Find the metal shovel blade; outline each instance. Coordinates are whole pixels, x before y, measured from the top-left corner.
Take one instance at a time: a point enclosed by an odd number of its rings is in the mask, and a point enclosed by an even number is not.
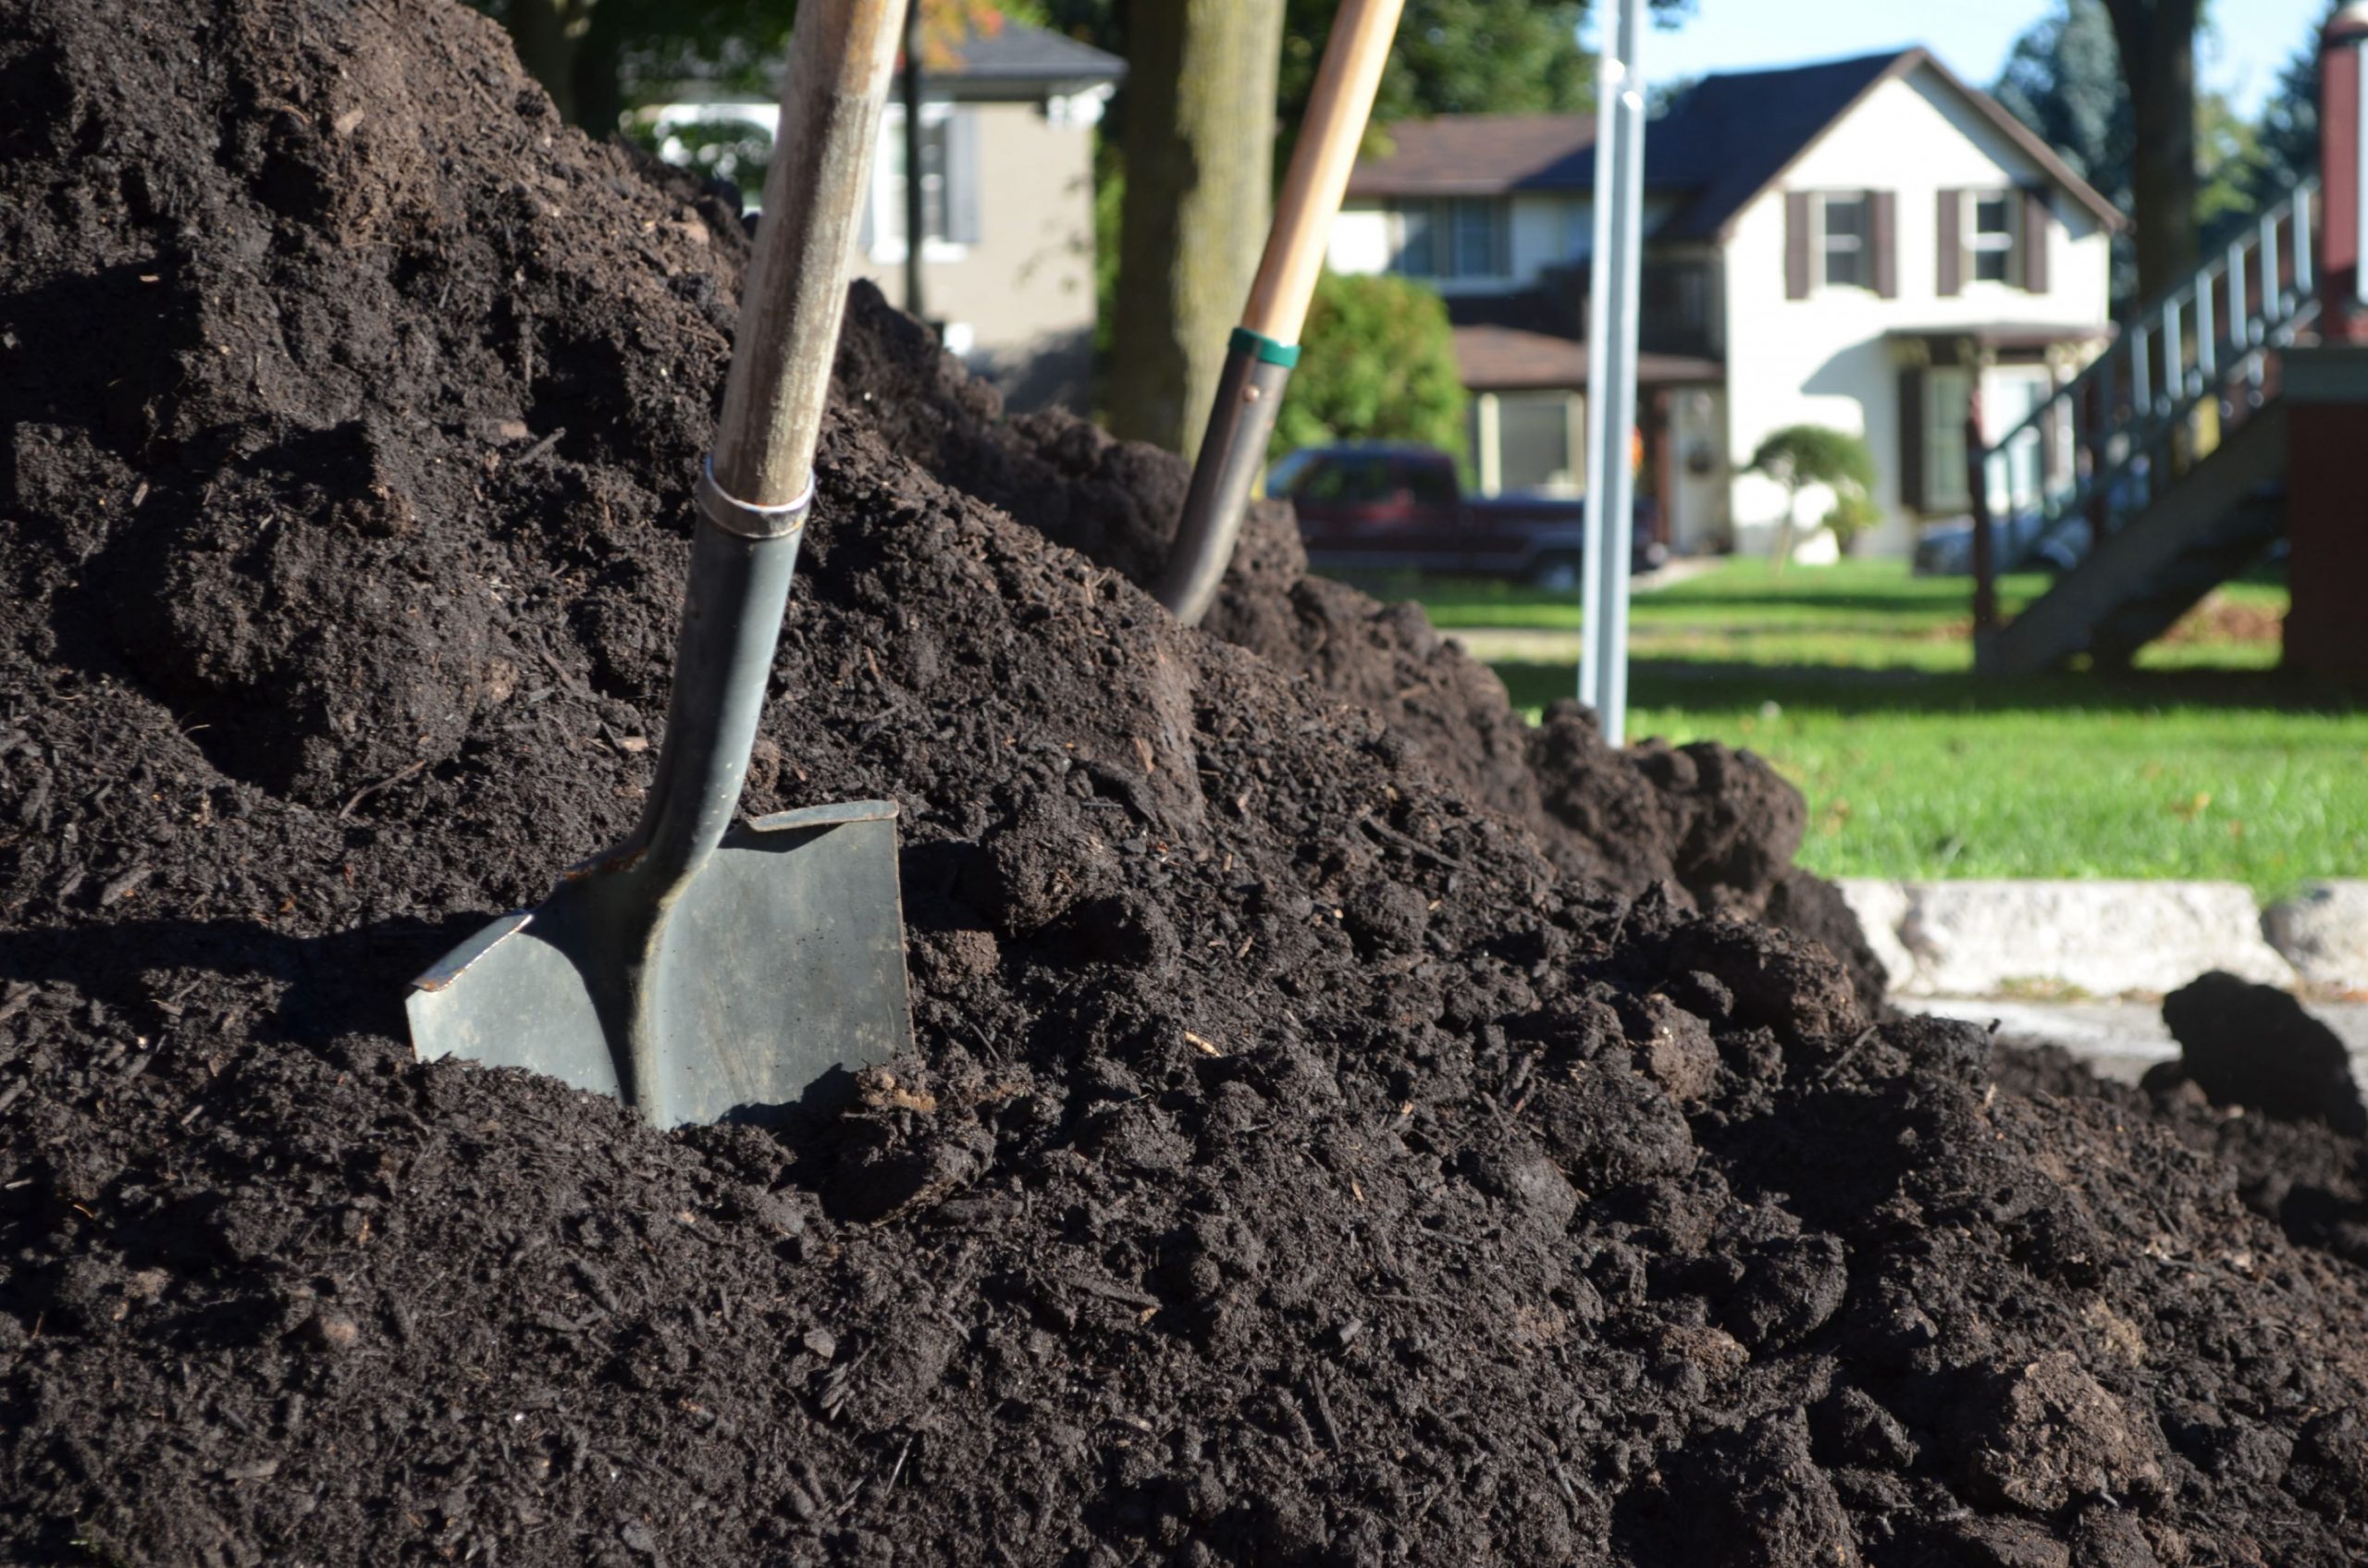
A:
[[[544,905],[495,920],[415,981],[406,1005],[416,1055],[530,1068],[577,1087],[625,1098],[660,1128],[722,1120],[794,1102],[834,1068],[879,1065],[911,1041],[898,883],[894,804],[871,800],[793,810],[734,825],[697,873],[655,908],[629,863],[598,862],[571,877]]]

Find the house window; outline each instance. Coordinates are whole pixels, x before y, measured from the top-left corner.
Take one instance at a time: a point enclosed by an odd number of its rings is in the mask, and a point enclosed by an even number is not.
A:
[[[978,164],[975,112],[946,104],[923,104],[919,154],[924,253],[943,256],[959,255],[959,247],[978,242]],[[883,117],[874,171],[872,199],[864,215],[864,248],[876,262],[901,262],[906,253],[906,153],[901,105],[891,105]]]
[[[1646,331],[1653,334],[1692,339],[1706,335],[1709,324],[1711,277],[1708,263],[1690,259],[1671,261],[1647,259],[1641,265],[1640,308]]]
[[[1428,279],[1494,278],[1510,275],[1510,210],[1505,201],[1484,199],[1454,199],[1399,204],[1392,208],[1400,232],[1392,269],[1404,276]]]
[[[1967,249],[1969,253],[1971,278],[1979,281],[2007,283],[2016,276],[2014,262],[2016,251],[2016,210],[2019,204],[2013,193],[2005,191],[1968,192],[1969,220],[1967,226]]]
[[[1821,279],[1826,286],[1871,287],[1873,282],[1871,260],[1869,203],[1865,193],[1822,195],[1820,201]]]
[[[1928,512],[1943,512],[1965,508],[1969,504],[1967,472],[1968,458],[1965,438],[1970,388],[1969,372],[1962,367],[1933,366],[1923,377],[1923,505]]]

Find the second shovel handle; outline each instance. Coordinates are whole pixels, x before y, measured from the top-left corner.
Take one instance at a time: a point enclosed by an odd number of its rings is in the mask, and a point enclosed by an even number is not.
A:
[[[1329,230],[1340,206],[1386,64],[1403,0],[1344,0],[1336,17],[1276,211],[1272,230],[1251,290],[1241,325],[1280,344],[1296,344],[1325,256]]]
[[[756,506],[779,506],[796,500],[808,481],[843,314],[847,278],[906,0],[806,0],[798,8],[783,89],[780,121],[747,274],[713,457],[714,480],[729,496]]]

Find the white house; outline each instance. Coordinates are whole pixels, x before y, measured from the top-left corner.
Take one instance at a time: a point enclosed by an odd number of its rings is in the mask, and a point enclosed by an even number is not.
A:
[[[1056,33],[1007,21],[991,32],[971,32],[954,46],[951,59],[924,68],[922,80],[923,308],[950,351],[1000,388],[1013,409],[1086,404],[1095,323],[1092,131],[1126,68],[1119,58]],[[775,101],[693,80],[644,114],[664,156],[745,180],[740,162],[768,157],[779,118]],[[886,111],[855,270],[905,306],[905,150],[903,105],[892,99]],[[747,73],[766,81],[779,79],[776,61]]]
[[[1917,520],[1964,512],[1966,401],[1979,377],[1986,428],[2000,435],[2108,340],[2110,241],[2123,216],[2005,110],[1917,47],[1890,55],[1702,79],[1647,126],[1640,373],[1641,493],[1655,502],[1664,536],[1680,549],[1768,549],[1786,498],[1780,487],[1741,469],[1764,436],[1789,424],[1818,423],[1863,434],[1877,455],[1881,525],[1862,549],[1897,554],[1909,547]],[[1474,397],[1472,448],[1482,489],[1575,492],[1584,471],[1586,268],[1591,246],[1594,122],[1590,117],[1463,116],[1391,125],[1388,153],[1360,160],[1329,245],[1336,271],[1400,273],[1434,284],[1448,301],[1461,372]],[[2053,442],[2025,461],[2058,462]]]

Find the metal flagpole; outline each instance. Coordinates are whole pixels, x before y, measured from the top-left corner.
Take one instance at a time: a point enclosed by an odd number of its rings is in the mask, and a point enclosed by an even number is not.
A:
[[[1630,444],[1634,427],[1645,100],[1639,56],[1645,0],[1619,0],[1616,27],[1600,53],[1588,347],[1587,431],[1583,643],[1579,682],[1579,699],[1597,710],[1607,742],[1623,744],[1627,682],[1627,630],[1634,483]]]

